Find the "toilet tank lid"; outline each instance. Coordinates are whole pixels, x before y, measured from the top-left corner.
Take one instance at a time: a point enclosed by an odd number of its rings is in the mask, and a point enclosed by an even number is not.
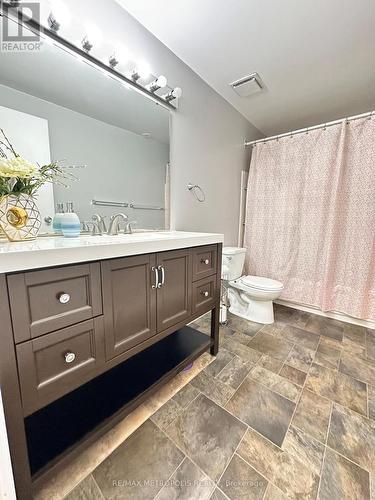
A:
[[[224,254],[222,255],[231,255],[242,254],[246,253],[246,249],[245,248],[235,247],[223,247],[222,253]]]
[[[269,291],[275,291],[284,289],[282,282],[276,280],[264,277],[257,276],[253,276],[244,276],[239,279],[241,283],[248,287],[260,290]]]

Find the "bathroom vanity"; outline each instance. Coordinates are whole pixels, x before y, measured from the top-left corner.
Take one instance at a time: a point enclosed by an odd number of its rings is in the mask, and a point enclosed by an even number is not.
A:
[[[31,498],[32,483],[45,479],[137,406],[150,394],[208,349],[214,356],[218,350],[218,329],[220,293],[222,235],[165,231],[101,237],[83,236],[72,241],[58,237],[41,238],[33,242],[14,243],[0,242],[0,306],[1,328],[0,371],[7,428],[18,499]],[[211,336],[205,335],[186,325],[207,311],[212,311]]]

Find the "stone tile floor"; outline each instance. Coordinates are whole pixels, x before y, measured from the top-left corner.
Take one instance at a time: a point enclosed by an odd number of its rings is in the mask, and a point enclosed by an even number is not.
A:
[[[67,500],[87,499],[192,500],[256,499],[273,500],[287,499],[356,500],[375,499],[375,331],[277,305],[274,325],[263,326],[251,323],[230,315],[228,325],[220,329],[220,351],[217,357],[147,420],[67,496]],[[209,329],[209,318],[203,317],[193,325],[207,333]]]

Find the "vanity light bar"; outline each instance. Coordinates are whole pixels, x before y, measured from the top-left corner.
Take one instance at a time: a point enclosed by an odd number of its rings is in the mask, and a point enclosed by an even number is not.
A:
[[[83,43],[86,38],[89,44],[92,44],[86,35],[82,40],[82,48],[78,47],[58,34],[58,28],[53,29],[50,22],[48,28],[43,26],[33,19],[25,16],[21,10],[17,10],[15,5],[10,2],[0,1],[0,7],[3,15],[14,22],[29,29],[34,33],[40,35],[47,43],[56,45],[73,55],[80,60],[100,70],[107,75],[118,81],[129,89],[133,89],[144,96],[150,99],[157,104],[162,105],[163,107],[175,110],[177,109],[169,100],[159,95],[139,83],[138,80],[144,78],[140,73],[138,78],[131,77],[129,78],[116,70],[114,65],[109,60],[107,65],[89,53],[92,48],[83,47]],[[56,18],[55,23],[59,24]],[[134,71],[138,74],[138,69]],[[154,78],[154,75],[148,74]]]

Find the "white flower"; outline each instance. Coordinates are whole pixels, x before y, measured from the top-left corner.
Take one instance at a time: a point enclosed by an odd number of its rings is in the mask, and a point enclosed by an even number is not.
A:
[[[39,176],[39,171],[38,166],[26,160],[21,157],[17,157],[12,159],[8,159],[0,158],[0,177],[7,178],[21,178],[25,179]]]

